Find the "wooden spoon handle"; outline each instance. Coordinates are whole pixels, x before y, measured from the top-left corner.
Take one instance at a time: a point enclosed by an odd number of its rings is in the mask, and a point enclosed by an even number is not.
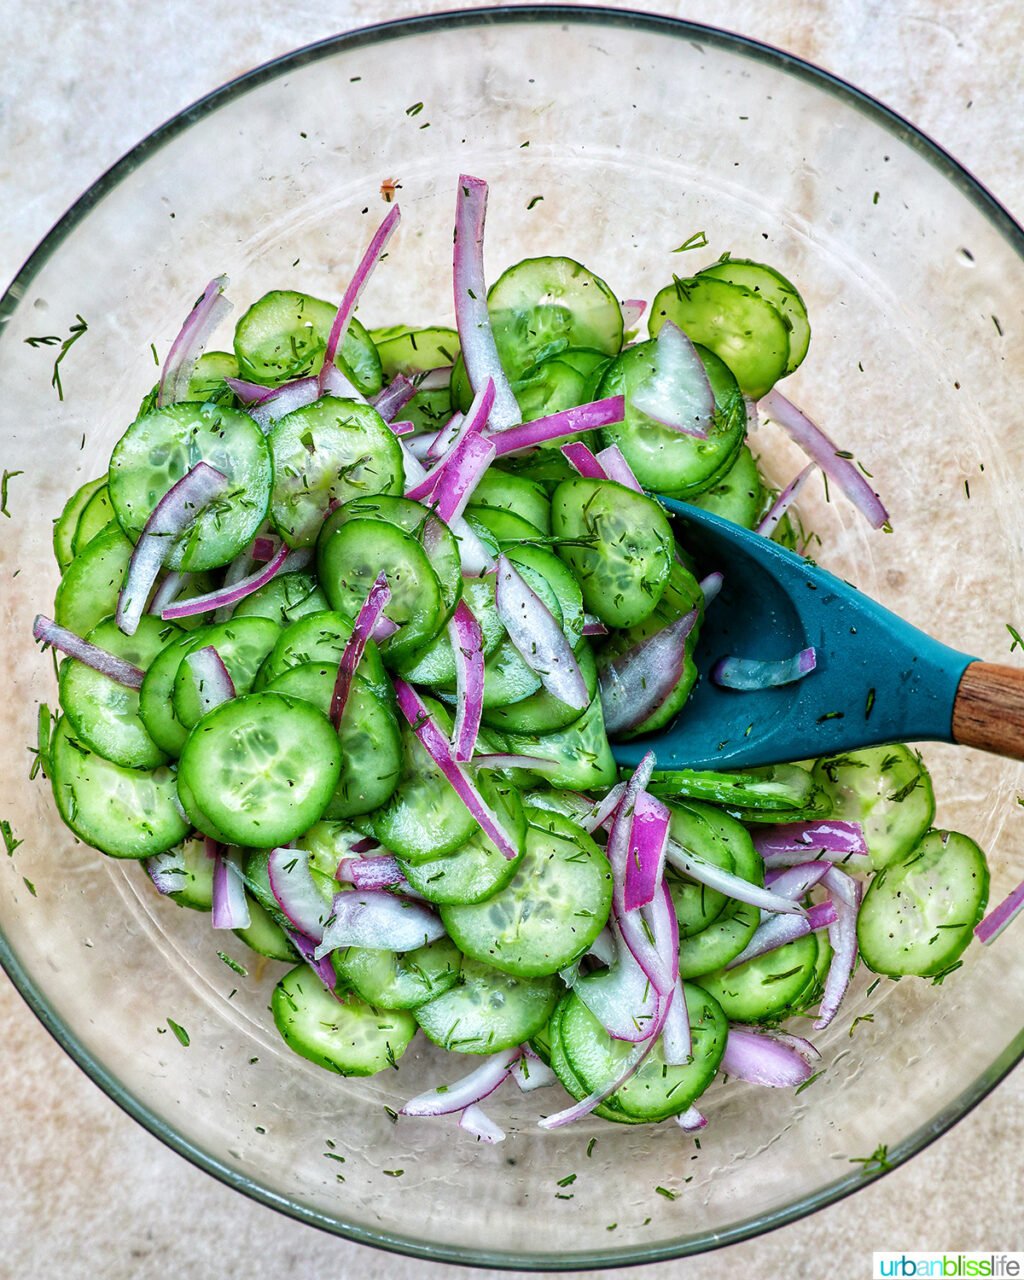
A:
[[[954,702],[951,733],[955,742],[1017,759],[1024,759],[1024,669],[982,662],[971,662],[964,671]]]

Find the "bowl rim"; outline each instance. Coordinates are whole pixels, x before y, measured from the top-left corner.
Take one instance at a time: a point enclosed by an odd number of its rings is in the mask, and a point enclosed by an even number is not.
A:
[[[1024,262],[1024,228],[982,182],[944,148],[900,114],[842,78],[778,47],[709,25],[630,9],[601,6],[533,3],[453,10],[377,23],[321,39],[263,63],[216,88],[149,133],[97,178],[54,224],[25,261],[0,298],[0,336],[40,269],[96,205],[161,147],[222,106],[263,83],[337,53],[402,38],[473,26],[499,26],[543,22],[631,28],[702,43],[766,64],[819,87],[862,112],[923,157],[983,214]],[[713,1236],[652,1245],[576,1252],[562,1255],[525,1254],[433,1244],[394,1233],[352,1225],[283,1197],[203,1151],[161,1120],[78,1041],[55,1011],[0,929],[0,965],[39,1021],[74,1062],[124,1112],[172,1150],[234,1190],[289,1217],[353,1242],[428,1261],[520,1271],[571,1271],[632,1266],[695,1255],[747,1240],[797,1221],[840,1200],[898,1168],[943,1135],[993,1091],[1024,1058],[1024,1027],[973,1084],[871,1168],[867,1164],[832,1181],[816,1192],[771,1213],[740,1221]]]

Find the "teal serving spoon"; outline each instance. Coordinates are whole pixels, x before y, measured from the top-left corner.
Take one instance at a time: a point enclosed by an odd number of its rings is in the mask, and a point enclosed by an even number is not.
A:
[[[622,765],[635,765],[647,751],[654,750],[660,768],[735,769],[793,761],[889,742],[945,740],[1024,760],[1024,669],[985,663],[941,644],[830,573],[764,537],[691,505],[663,498],[663,506],[682,523],[683,542],[701,564],[721,572],[724,580],[719,597],[708,607],[694,656],[700,676],[684,713],[668,730],[614,746],[615,759]],[[712,666],[724,655],[778,661],[812,645],[816,653],[816,668],[797,682],[752,692],[721,688],[709,677]]]

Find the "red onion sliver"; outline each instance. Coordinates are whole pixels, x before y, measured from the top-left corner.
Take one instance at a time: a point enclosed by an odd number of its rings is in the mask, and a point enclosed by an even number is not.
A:
[[[336,991],[338,979],[330,957],[326,956],[320,960],[314,959],[315,945],[313,940],[302,933],[286,928],[285,932],[292,944],[330,993],[340,1002],[341,998]]]
[[[994,941],[1024,909],[1024,882],[1022,882],[977,925],[974,931],[977,938],[984,946]]]
[[[238,849],[225,849],[212,841],[207,841],[207,852],[213,844],[215,861],[213,879],[211,924],[214,929],[247,929],[251,922],[250,908],[241,873],[241,855]]]
[[[572,984],[573,991],[613,1039],[637,1043],[647,1040],[658,1023],[660,997],[645,972],[623,940],[617,926],[613,925],[612,932],[615,939],[615,961],[606,971],[579,978]]]
[[[497,456],[503,456],[547,443],[560,437],[596,429],[622,420],[624,413],[624,398],[620,394],[561,411],[502,431],[494,436]]]
[[[315,402],[321,394],[318,378],[314,374],[284,384],[272,390],[272,394],[247,407],[246,412],[266,434],[276,422],[288,414]]]
[[[472,1104],[462,1112],[459,1122],[459,1127],[484,1142],[490,1144],[498,1144],[505,1140],[506,1135],[503,1129],[487,1116],[479,1105]]]
[[[739,691],[756,691],[781,686],[798,681],[816,669],[817,657],[814,647],[808,647],[788,658],[776,661],[727,656],[717,661],[710,672],[711,678],[719,686]]]
[[[697,621],[699,610],[693,609],[609,663],[599,674],[599,687],[606,731],[611,735],[633,728],[642,723],[662,704],[676,686],[682,674],[686,653],[686,640]]]
[[[191,672],[200,704],[204,715],[237,695],[232,678],[216,648],[210,644],[186,654],[183,660]]]
[[[37,615],[33,624],[33,638],[62,652],[120,684],[133,689],[140,689],[145,673],[134,665],[87,641],[43,615]]]
[[[633,472],[618,445],[614,444],[602,450],[596,455],[596,459],[608,478],[635,492],[643,493],[643,489]]]
[[[753,958],[765,954],[808,934],[831,926],[838,918],[834,905],[830,901],[812,905],[808,910],[806,916],[767,914],[743,951],[726,965],[725,969],[732,969]]]
[[[804,909],[791,899],[762,888],[692,852],[670,838],[666,850],[667,861],[679,872],[728,896],[770,912],[804,915]]]
[[[803,897],[822,880],[832,864],[826,860],[808,861],[785,868],[774,868],[767,871],[765,878],[766,886],[775,893],[795,900]]]
[[[392,380],[377,396],[372,399],[371,403],[386,423],[392,423],[398,413],[416,395],[417,387],[404,375],[398,372]]]
[[[534,1054],[524,1053],[512,1066],[510,1072],[521,1092],[528,1093],[557,1083],[557,1077],[552,1069]]]
[[[351,946],[399,952],[415,950],[445,936],[445,928],[438,916],[426,905],[408,900],[381,889],[342,891],[334,897],[332,910],[315,953],[316,960],[332,951]]]
[[[320,394],[327,389],[327,371],[333,368],[336,356],[342,344],[361,294],[368,280],[397,226],[401,216],[399,207],[396,203],[391,208],[371,239],[343,296],[329,334],[319,377]]]
[[[259,536],[254,539],[251,550],[251,559],[258,564],[265,564],[272,560],[276,550],[274,538]]]
[[[162,407],[188,399],[188,388],[196,363],[217,323],[231,310],[231,304],[222,293],[229,280],[223,275],[211,280],[189,314],[171,346],[163,367],[155,405]]]
[[[485,664],[481,626],[465,601],[460,600],[448,625],[448,634],[455,660],[457,708],[452,737],[453,756],[456,762],[470,761],[475,750],[483,709]]]
[[[867,857],[869,852],[861,823],[839,819],[826,819],[799,823],[784,824],[761,830],[753,835],[755,847],[769,865],[784,865],[780,859],[785,855],[796,855],[803,862],[811,857],[831,860],[850,855]]]
[[[451,431],[444,431],[446,444],[435,466],[414,481],[406,490],[406,497],[415,501],[425,501],[430,497],[462,443],[468,435],[481,432],[486,424],[487,418],[494,401],[494,383],[489,378],[474,399],[466,415],[454,415],[448,426],[457,418],[456,426]],[[434,444],[443,433],[439,432]]]
[[[193,467],[164,494],[148,518],[131,556],[123,585],[119,594],[116,612],[117,624],[126,635],[134,635],[158,575],[179,536],[187,530],[207,506],[228,489],[229,481],[225,475],[202,460]]]
[[[483,258],[483,241],[488,189],[486,181],[466,175],[460,175],[458,182],[453,268],[455,315],[463,359],[472,389],[477,393],[490,377],[494,382],[495,400],[489,423],[496,432],[521,423],[521,412],[501,363],[489,317]]]
[[[829,892],[837,914],[837,921],[829,926],[829,938],[833,952],[816,1021],[813,1026],[818,1030],[826,1028],[836,1015],[851,978],[857,955],[857,920],[860,893],[858,884],[836,867],[831,867],[822,882]]]
[[[756,1084],[771,1087],[796,1087],[806,1082],[813,1073],[811,1062],[791,1044],[768,1032],[750,1030],[730,1025],[724,1054],[721,1061],[721,1070],[728,1075]],[[803,1042],[812,1053],[816,1052],[809,1043]]]
[[[696,1132],[706,1127],[708,1122],[706,1117],[694,1106],[692,1106],[675,1117],[676,1123],[685,1132]]]
[[[592,615],[586,613],[582,634],[585,636],[599,636],[608,634],[608,629],[606,625],[598,619]]]
[[[312,877],[309,864],[309,854],[305,850],[279,847],[274,849],[269,856],[267,867],[270,888],[282,911],[299,931],[316,946],[322,940],[325,921],[331,913],[331,907],[325,900]]]
[[[623,903],[625,911],[632,911],[651,903],[663,878],[667,843],[669,834],[670,812],[661,801],[644,791],[637,796],[630,830],[628,855],[626,861],[623,894]]]
[[[235,377],[230,376],[225,378],[226,383],[235,395],[244,405],[249,406],[257,404],[274,396],[279,388],[272,387]]]
[[[715,571],[705,576],[699,583],[704,599],[705,609],[709,606],[721,591],[725,579],[721,572]]]
[[[773,389],[759,401],[759,408],[779,424],[795,442],[847,496],[874,528],[881,528],[889,523],[888,512],[863,475],[849,458],[840,456],[840,450],[814,422],[777,390]]]
[[[173,620],[219,609],[230,609],[240,601],[261,588],[283,571],[291,571],[304,567],[311,559],[311,551],[307,547],[294,552],[283,542],[270,560],[258,570],[233,584],[203,595],[190,597],[167,605],[159,615],[165,620]]]
[[[514,753],[497,753],[479,754],[472,758],[473,767],[479,770],[494,770],[523,769],[543,773],[555,774],[564,766],[553,759]]]
[[[441,520],[450,525],[461,518],[476,488],[495,458],[494,443],[475,432],[465,436],[446,465],[427,503],[432,506]]]
[[[475,785],[464,765],[454,759],[449,742],[429,713],[418,693],[404,680],[396,677],[394,684],[398,705],[420,742],[488,837],[507,859],[514,860],[519,856],[519,851]]]
[[[692,1059],[692,1037],[686,1000],[682,980],[677,978],[676,986],[666,1013],[661,1034],[663,1058],[667,1066],[684,1066]]]
[[[404,1104],[399,1110],[399,1115],[425,1117],[434,1117],[454,1113],[480,1102],[494,1092],[507,1078],[514,1063],[518,1061],[522,1053],[521,1047],[516,1046],[484,1058],[477,1068],[461,1079],[451,1084],[419,1094]]]
[[[787,511],[796,499],[811,474],[816,469],[816,464],[812,462],[807,465],[779,494],[769,510],[757,526],[755,532],[771,539]]]
[[[657,1035],[653,1035],[637,1046],[623,1063],[619,1073],[615,1078],[573,1105],[553,1115],[542,1118],[538,1123],[539,1127],[546,1130],[558,1128],[583,1118],[588,1115],[599,1105],[605,1101],[635,1075],[649,1055],[657,1041]]]
[[[631,396],[631,406],[671,430],[701,439],[706,438],[715,413],[715,399],[704,365],[689,338],[672,321],[667,321],[660,330],[655,344],[653,357],[654,371]]]
[[[340,859],[336,873],[337,880],[353,884],[358,889],[382,889],[392,887],[405,888],[408,883],[398,864],[397,859],[391,854],[369,857],[345,856]]]
[[[620,782],[615,785],[600,802],[593,807],[592,812],[580,821],[580,825],[590,834],[604,826],[615,813],[624,798],[627,788],[627,782]]]
[[[191,578],[191,574],[174,571],[168,571],[161,582],[151,596],[147,612],[156,616],[161,615],[163,609],[172,603],[186,588]]]
[[[391,590],[383,570],[377,577],[359,611],[341,656],[330,708],[330,719],[335,728],[339,727],[355,674],[375,627],[391,597]]]
[[[590,701],[588,690],[571,645],[554,616],[503,553],[497,560],[496,609],[513,645],[528,666],[539,676],[544,687],[553,697],[578,710],[585,710]]]
[[[646,300],[640,299],[627,299],[620,302],[624,329],[628,330],[634,328],[640,320],[646,310],[647,304]]]
[[[609,479],[607,472],[593,452],[583,441],[572,441],[560,447],[562,453],[579,474],[587,478],[600,479]]]
[[[425,458],[429,461],[439,460],[456,444],[464,429],[465,416],[457,410],[442,427],[437,431],[426,450]]]

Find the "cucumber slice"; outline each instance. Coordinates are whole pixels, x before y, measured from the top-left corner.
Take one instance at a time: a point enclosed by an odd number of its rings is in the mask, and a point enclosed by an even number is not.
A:
[[[377,1010],[351,995],[339,999],[325,989],[306,964],[296,967],[283,977],[274,989],[271,1008],[276,1026],[288,1046],[298,1054],[320,1066],[344,1076],[370,1076],[397,1064],[415,1034],[416,1024],[411,1014],[401,1010]]]
[[[485,473],[473,492],[473,504],[478,507],[487,507],[510,511],[544,534],[549,534],[551,529],[550,500],[542,485],[525,477],[492,466]]]
[[[227,377],[237,378],[239,374],[238,362],[233,353],[218,351],[209,351],[200,355],[194,366],[189,382],[186,398],[191,401],[201,401],[214,400],[221,403],[235,404],[233,392],[226,384]]]
[[[759,521],[765,505],[765,493],[757,466],[752,453],[746,445],[742,445],[729,469],[711,487],[692,497],[694,505],[752,530]]]
[[[586,398],[586,378],[569,364],[557,359],[548,359],[522,374],[510,384],[525,422],[560,412],[583,403]],[[549,450],[557,450],[560,444],[581,436],[577,433],[563,436],[550,441],[543,447]]]
[[[234,348],[241,378],[274,386],[319,371],[337,309],[333,304],[295,291],[271,291],[253,304],[240,319],[235,331]],[[335,362],[365,397],[374,396],[382,387],[381,361],[375,346],[362,324],[353,316]]]
[[[858,822],[862,825],[872,863],[876,870],[900,860],[916,847],[935,818],[935,800],[930,776],[921,758],[904,745],[894,744],[820,759],[814,766],[814,776],[833,801],[833,816]]]
[[[578,722],[585,713],[564,703],[545,689],[541,688],[526,698],[499,706],[484,706],[483,722],[486,726],[505,733],[518,733],[541,736],[566,729]],[[591,702],[596,698],[598,689],[597,667],[591,647],[584,639],[576,645],[575,653]]]
[[[104,475],[85,483],[71,495],[55,523],[53,533],[53,550],[60,572],[64,573],[74,557],[73,540],[79,519],[90,499],[97,490],[106,486],[108,476]]]
[[[151,513],[170,488],[201,460],[226,475],[231,487],[219,499],[203,509],[168,554],[167,566],[188,571],[209,569],[228,564],[253,539],[267,515],[272,479],[270,452],[262,432],[247,414],[224,406],[185,402],[154,410],[135,420],[115,446],[110,462],[109,493],[118,520],[128,537],[137,539]]]
[[[985,856],[977,844],[961,833],[933,830],[927,833],[912,851],[896,861],[890,861],[873,879],[858,914],[858,942],[864,962],[875,972],[894,977],[907,975],[938,976],[955,964],[971,941],[974,928],[983,916],[988,897],[989,874]]]
[[[177,718],[172,699],[176,675],[183,658],[195,644],[196,630],[182,632],[175,636],[150,664],[139,692],[139,716],[149,735],[160,749],[170,756],[179,756],[189,732]]]
[[[51,780],[56,806],[66,825],[85,843],[113,857],[141,859],[163,852],[181,842],[189,832],[189,825],[181,816],[177,802],[174,772],[163,766],[152,771],[121,768],[90,751],[74,738],[67,720],[60,719],[51,741]]]
[[[744,773],[681,769],[677,770],[654,771],[648,789],[652,794],[669,798],[679,797],[700,800],[734,809],[757,811],[759,816],[754,821],[767,822],[773,812],[789,813],[809,806],[818,788],[809,771],[795,764],[782,764],[752,769]]]
[[[109,761],[127,768],[152,769],[166,762],[168,756],[150,736],[139,715],[140,692],[113,680],[81,662],[69,658],[62,662],[60,670],[60,702],[75,738]],[[122,632],[113,618],[105,619],[86,636],[87,641],[145,670],[166,645],[182,633],[177,628],[151,615],[143,615],[135,634],[129,637]]]
[[[440,914],[450,936],[464,953],[505,972],[522,977],[540,977],[556,973],[586,952],[607,921],[611,903],[611,874],[606,855],[586,833],[556,812],[530,808],[526,812],[528,826],[525,852],[510,884],[479,905],[443,906]]]
[[[202,837],[191,836],[166,852],[154,855],[146,860],[147,871],[152,875],[158,873],[168,882],[179,886],[167,895],[180,906],[201,911],[209,911],[212,907],[214,860],[206,853],[205,842]]]
[[[558,555],[543,547],[532,545],[524,545],[507,550],[506,555],[543,599],[549,595],[543,589],[545,584],[557,600],[557,611],[553,610],[570,645],[575,648],[582,638],[585,619],[582,591],[572,572]]]
[[[332,961],[339,979],[370,1005],[384,1009],[413,1009],[451,989],[458,981],[462,958],[458,949],[450,939],[443,938],[412,951],[400,954],[389,951],[356,947],[345,948],[332,954]]]
[[[581,586],[585,607],[611,627],[628,627],[642,621],[652,613],[666,586],[672,563],[674,542],[665,512],[655,501],[611,481],[579,477],[559,484],[552,497],[552,527],[555,535],[566,540],[558,545],[558,554],[568,564]]]
[[[818,946],[814,934],[808,934],[765,954],[748,960],[732,969],[720,969],[700,977],[699,985],[716,999],[729,1019],[740,1023],[769,1022],[781,1019],[815,980]]]
[[[281,634],[279,627],[270,619],[253,616],[202,628],[191,633],[191,643],[179,661],[171,684],[171,706],[153,709],[147,697],[147,714],[151,719],[163,715],[163,730],[169,738],[173,730],[170,723],[171,715],[186,732],[195,726],[206,713],[191,665],[184,661],[185,656],[209,645],[216,649],[231,679],[237,696],[247,694],[252,690],[261,667]],[[164,670],[161,663],[161,685]],[[158,692],[155,686],[150,693]]]
[[[115,517],[107,486],[103,485],[92,494],[82,511],[76,526],[72,541],[72,551],[74,555],[79,554],[89,542],[111,522]]]
[[[384,378],[389,382],[398,374],[414,379],[415,374],[454,364],[460,355],[460,341],[456,329],[432,326],[424,328],[404,330],[379,338],[372,334],[380,357]]]
[[[357,673],[353,680],[338,729],[342,763],[340,780],[322,815],[329,820],[345,819],[369,813],[388,801],[397,786],[402,764],[401,741],[397,719],[390,705],[380,699],[376,690]],[[339,668],[319,663],[309,663],[289,668],[268,685],[268,689],[310,701],[325,717],[329,715]]]
[[[753,857],[753,845],[744,827],[713,809],[698,803],[684,804],[669,804],[671,838],[687,849],[729,872],[735,871],[735,860],[729,844],[733,841],[740,846],[740,858],[746,868],[757,867]],[[688,939],[699,933],[720,917],[728,901],[725,895],[668,868],[666,878],[675,909],[681,939]]]
[[[451,1052],[474,1054],[491,1054],[527,1041],[547,1024],[558,998],[559,981],[555,977],[521,978],[501,972],[467,956],[463,962],[458,983],[446,993],[419,1006],[414,1012],[417,1023],[432,1042]]]
[[[310,663],[330,665],[337,669],[352,630],[352,625],[348,618],[334,610],[327,609],[304,614],[288,626],[280,635],[260,673],[257,685],[263,687],[292,667]],[[387,679],[377,646],[373,641],[368,641],[358,671],[383,699],[393,699],[393,691]]]
[[[87,635],[101,620],[114,614],[133,546],[116,522],[111,522],[68,566],[58,586],[55,601],[55,618],[58,623],[81,636]]]
[[[310,546],[315,542],[326,514],[335,504],[381,493],[401,493],[404,486],[404,469],[399,441],[373,407],[326,395],[319,400],[283,416],[274,425],[268,438],[275,476],[269,510],[275,526],[291,547]]]
[[[491,533],[500,545],[516,544],[543,536],[542,530],[514,511],[491,506],[471,504],[467,506],[466,513],[475,527],[480,526]]]
[[[585,1098],[589,1091],[576,1074],[566,1056],[561,1036],[561,1022],[563,1013],[569,1002],[568,996],[560,1002],[543,1032],[533,1038],[531,1045],[542,1059],[548,1063],[567,1092],[578,1100]],[[593,1114],[611,1122],[629,1124],[643,1124],[643,1120],[626,1116],[618,1105],[609,1100],[595,1107]]]
[[[786,372],[790,355],[789,330],[779,311],[763,294],[703,273],[687,279],[676,279],[656,295],[651,306],[648,330],[654,338],[668,319],[674,322],[693,342],[709,348],[729,367],[744,394],[760,400]]]
[[[233,930],[234,934],[254,952],[270,959],[293,964],[300,958],[281,926],[256,898],[247,893],[247,897],[250,915],[250,923],[247,927]]]
[[[448,630],[443,630],[426,647],[415,654],[408,662],[395,664],[399,674],[412,684],[431,686],[436,689],[454,690],[456,681],[454,652]],[[489,575],[483,578],[465,579],[462,587],[463,597],[480,626],[483,638],[483,650],[485,657],[493,655],[507,634],[495,606],[495,576]]]
[[[513,753],[538,757],[558,766],[556,771],[533,775],[517,769],[513,774],[524,778],[524,785],[547,784],[553,787],[582,791],[599,790],[613,785],[617,771],[605,730],[600,697],[595,697],[583,715],[566,728],[544,735],[508,733],[499,736],[505,750]]]
[[[680,954],[680,974],[687,980],[722,968],[745,948],[760,924],[760,913],[756,908],[733,899],[728,899],[715,919],[698,932],[681,939]],[[727,814],[703,805],[692,805],[678,806],[692,817],[695,812],[705,822],[717,841],[726,846],[733,861],[734,873],[759,886],[764,885],[764,865],[745,827]],[[681,823],[675,829],[685,836],[687,831],[673,811],[673,822]]]
[[[706,438],[699,438],[668,428],[635,407],[632,398],[654,373],[654,340],[628,348],[610,365],[601,381],[599,396],[625,395],[626,403],[625,419],[600,429],[603,444],[618,444],[640,483],[651,490],[682,498],[704,491],[730,468],[742,444],[746,428],[746,411],[736,380],[724,363],[704,347],[696,347],[710,381],[716,404],[714,423]]]
[[[283,628],[292,622],[310,613],[329,610],[327,598],[320,589],[313,575],[302,571],[280,573],[268,583],[240,601],[233,609],[232,618],[259,616],[270,618]]]
[[[586,383],[582,403],[598,398],[598,389],[604,374],[612,362],[613,355],[598,351],[592,348],[568,348],[556,357],[563,364],[567,364],[584,377]]]
[[[656,1122],[687,1110],[707,1087],[715,1075],[725,1049],[728,1027],[725,1015],[713,997],[697,987],[686,987],[685,992],[692,1037],[692,1059],[684,1066],[670,1066],[665,1063],[659,1040],[635,1075],[612,1095],[608,1102],[616,1104],[626,1115],[647,1122]],[[613,1040],[577,996],[572,995],[566,1003],[560,1026],[561,1041],[569,1063],[588,1093],[613,1081],[637,1046],[627,1042]]]
[[[787,375],[793,372],[803,360],[808,348],[811,333],[806,307],[800,294],[792,283],[772,267],[747,259],[730,258],[698,272],[699,277],[714,277],[745,288],[760,295],[773,305],[780,314],[789,331],[789,354],[785,371]]]
[[[412,888],[428,900],[439,905],[455,904],[464,906],[485,901],[504,888],[515,875],[523,854],[512,860],[507,859],[479,829],[464,845],[448,855],[413,863],[399,857],[399,865]],[[497,782],[513,815],[515,839],[520,850],[524,850],[526,842],[526,822],[518,792],[508,786]]]
[[[186,741],[179,764],[180,798],[196,827],[209,834],[223,833],[231,844],[254,847],[286,845],[319,820],[339,781],[341,762],[338,739],[329,721],[307,702],[277,693],[264,692],[240,696],[216,707],[197,724]]]

